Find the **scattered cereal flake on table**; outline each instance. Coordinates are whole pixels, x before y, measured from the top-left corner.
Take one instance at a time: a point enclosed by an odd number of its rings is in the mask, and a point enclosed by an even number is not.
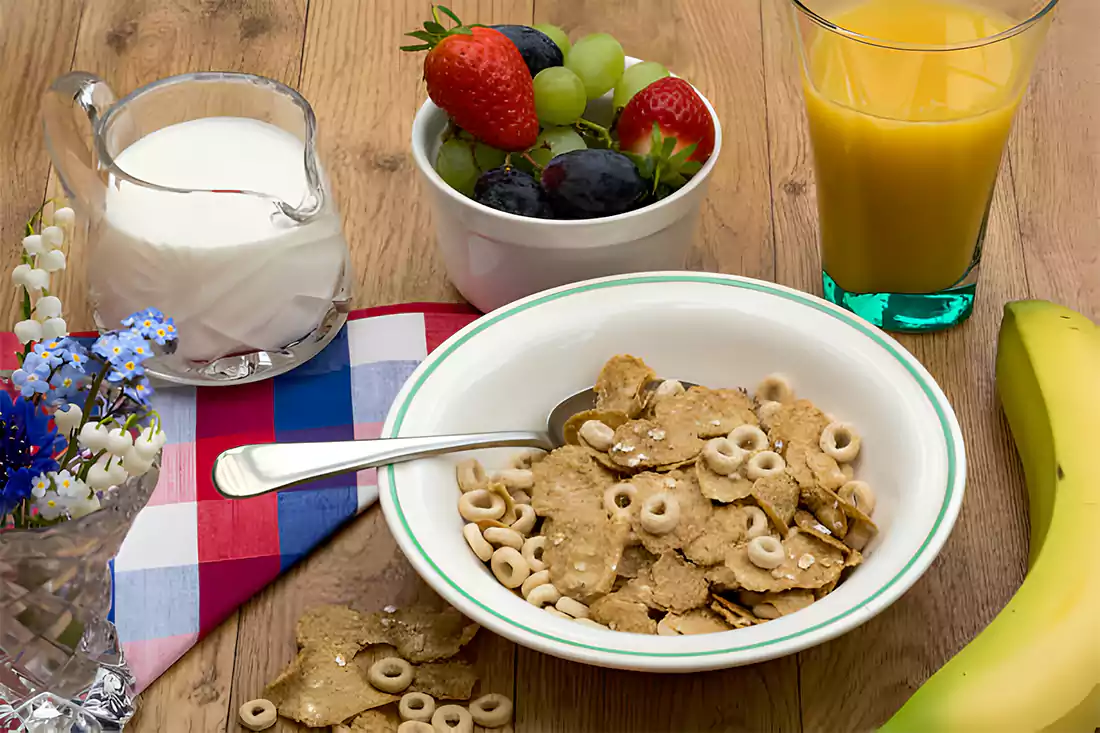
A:
[[[736,547],[727,554],[726,563],[743,589],[754,591],[775,592],[797,588],[815,589],[838,577],[843,567],[844,553],[836,548],[809,534],[794,529],[782,542],[786,557],[783,563],[772,571],[761,569],[751,562],[748,557],[747,544]],[[807,554],[815,558],[815,562],[807,568],[798,567],[798,559]],[[828,565],[821,560],[829,560]]]
[[[717,614],[725,621],[734,628],[746,628],[760,623],[762,619],[759,619],[748,610],[719,595],[712,595],[709,608]]]
[[[787,472],[783,472],[756,479],[752,487],[752,495],[756,502],[782,534],[785,534],[798,506],[800,491],[797,483]]]
[[[684,554],[691,562],[701,566],[713,566],[722,564],[730,548],[748,539],[747,534],[749,521],[749,514],[745,507],[732,505],[715,507],[699,536],[682,547]]]
[[[450,606],[439,609],[419,606],[399,609],[393,614],[380,613],[370,615],[371,628],[375,630],[373,637],[396,648],[397,655],[413,664],[435,661],[452,657],[473,638],[479,627]]]
[[[350,647],[346,644],[342,647],[309,646],[301,650],[296,658],[265,690],[265,696],[275,704],[280,715],[316,727],[335,725],[363,711],[397,701],[400,697],[378,691],[368,683],[365,671],[360,665],[348,663],[352,655],[345,652]]]
[[[613,447],[609,453],[611,461],[622,468],[639,471],[694,460],[702,449],[703,442],[689,430],[668,428],[649,420],[633,420],[619,426],[615,431]],[[655,439],[650,435],[663,435],[662,439]]]
[[[656,374],[642,359],[629,355],[617,355],[608,360],[602,368],[595,385],[597,409],[623,412],[634,417],[641,411],[645,397],[644,389],[648,383],[656,378]]]
[[[367,622],[363,615],[345,605],[330,604],[317,606],[308,609],[300,616],[296,626],[296,640],[299,648],[337,644],[345,644],[355,646],[356,650],[364,644],[379,640],[370,639]]]
[[[616,631],[650,634],[656,634],[656,622],[649,615],[649,608],[641,602],[625,599],[618,592],[607,595],[595,601],[589,608],[593,619]]]
[[[822,525],[836,538],[843,539],[848,532],[848,523],[846,515],[841,505],[842,501],[834,492],[822,486],[816,484],[809,487],[803,486],[800,491],[800,500],[813,514]]]
[[[678,613],[683,613],[702,606],[706,603],[708,595],[708,586],[703,569],[685,561],[676,552],[669,552],[662,555],[658,561],[650,568],[648,573],[654,602],[661,608]]]
[[[739,595],[739,599],[742,603],[756,611],[758,606],[769,604],[777,611],[780,616],[787,615],[810,606],[815,600],[813,591],[805,589],[793,589],[788,591],[764,593],[755,593],[743,590]]]
[[[710,501],[702,496],[693,471],[675,471],[668,474],[647,473],[636,476],[631,479],[637,490],[637,499],[640,507],[653,494],[664,491],[675,497],[679,507],[680,517],[674,530],[657,536],[648,532],[642,527],[638,513],[632,516],[633,529],[638,540],[651,552],[657,555],[680,548],[700,536],[714,508]]]
[[[630,418],[625,412],[608,410],[592,409],[575,414],[567,420],[563,427],[563,435],[566,445],[581,445],[579,438],[579,432],[582,425],[589,420],[595,420],[603,423],[613,430],[627,422]]]
[[[799,399],[791,403],[783,404],[769,420],[768,435],[772,442],[781,441],[786,445],[798,442],[816,446],[825,427],[831,422],[828,417],[811,402],[805,399]]]
[[[625,548],[617,568],[617,575],[628,578],[635,578],[658,559],[658,556],[650,552],[643,545],[632,545]]]
[[[548,538],[542,558],[548,567],[552,584],[563,594],[582,602],[610,591],[615,580],[619,564],[630,533],[630,526],[626,521],[609,519],[602,505],[597,512],[586,514],[561,514],[546,523],[542,534]]]
[[[689,635],[720,632],[729,630],[731,626],[720,617],[706,607],[691,610],[681,615],[669,613],[664,619],[665,625],[683,635]]]
[[[752,409],[752,402],[745,393],[735,389],[712,389],[694,385],[683,394],[663,399],[654,406],[654,420],[669,431],[691,432],[703,439],[724,436],[737,427],[744,424],[756,425],[758,421]]]
[[[425,693],[439,700],[469,700],[478,679],[473,667],[465,661],[452,660],[450,661],[427,663],[415,666],[413,682],[408,691]]]
[[[702,495],[712,500],[724,503],[729,503],[748,497],[752,490],[753,482],[737,473],[732,476],[724,476],[715,472],[708,467],[705,460],[698,460],[695,465],[696,476],[699,483]]]
[[[806,488],[817,485],[833,491],[841,487],[847,480],[836,461],[820,450],[817,446],[801,442],[788,443],[785,450],[785,459],[787,463],[787,470],[796,480],[801,488]]]
[[[603,512],[603,495],[606,488],[617,482],[618,476],[595,461],[592,449],[578,446],[564,446],[556,450],[543,460],[533,466],[534,483],[530,491],[533,507],[539,516],[553,517],[587,511]]]
[[[348,726],[350,733],[396,733],[401,722],[396,710],[389,708],[384,708],[365,711],[354,718]]]

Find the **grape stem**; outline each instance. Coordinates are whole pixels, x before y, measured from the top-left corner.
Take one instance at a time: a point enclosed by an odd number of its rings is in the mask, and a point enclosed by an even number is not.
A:
[[[580,133],[587,132],[601,141],[610,149],[614,149],[614,145],[609,130],[602,126],[579,117],[574,123],[574,125]]]
[[[529,153],[529,151],[523,151],[520,155],[523,159],[527,161],[537,172],[541,173],[544,167],[537,162]]]

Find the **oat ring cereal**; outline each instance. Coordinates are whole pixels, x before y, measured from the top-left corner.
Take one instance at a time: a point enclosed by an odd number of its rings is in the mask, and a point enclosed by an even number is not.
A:
[[[781,614],[774,604],[768,603],[764,603],[752,606],[752,611],[757,617],[765,619],[774,619],[779,618]]]
[[[769,570],[776,568],[784,562],[786,558],[784,547],[778,539],[770,536],[761,536],[753,539],[748,543],[747,550],[748,558],[753,564],[762,569]]]
[[[520,550],[524,543],[524,539],[522,535],[514,529],[497,527],[489,527],[483,532],[484,539],[492,545],[497,546],[505,546],[514,548]]]
[[[854,506],[866,515],[870,516],[874,511],[876,504],[876,498],[874,493],[869,484],[863,481],[857,481],[853,480],[845,483],[838,491],[838,496],[846,502]]]
[[[746,506],[744,509],[748,519],[748,523],[746,535],[750,540],[767,534],[769,530],[769,521],[765,512],[757,506]]]
[[[495,550],[491,558],[490,563],[493,574],[506,588],[513,589],[520,586],[530,576],[530,568],[528,563],[516,548],[504,546]]]
[[[411,720],[406,720],[399,725],[397,729],[397,733],[435,733],[435,729],[427,721]]]
[[[458,705],[451,704],[438,707],[430,720],[435,733],[473,733],[473,718],[468,710]]]
[[[745,458],[745,451],[729,438],[718,437],[710,440],[703,447],[702,456],[708,467],[715,473],[725,476],[733,474],[741,465]]]
[[[593,620],[590,618],[580,617],[578,618],[574,618],[574,622],[580,625],[604,630],[608,630],[608,627]]]
[[[396,657],[388,657],[375,662],[369,669],[367,675],[368,682],[378,690],[392,694],[403,692],[412,683],[413,675],[412,667],[406,660]]]
[[[553,585],[548,582],[537,586],[527,595],[526,600],[531,604],[537,607],[541,608],[545,606],[554,606],[562,596],[558,590]]]
[[[463,494],[459,500],[459,511],[461,516],[469,522],[476,522],[484,520],[497,520],[505,514],[507,507],[505,500],[499,495],[484,489],[474,489]]]
[[[513,468],[500,471],[496,474],[495,479],[503,483],[509,491],[530,489],[533,486],[534,480],[533,472],[528,469],[517,469]]]
[[[762,429],[755,425],[747,424],[736,427],[729,433],[728,438],[734,445],[744,451],[755,453],[761,451],[767,450],[770,445],[768,438]]]
[[[457,469],[457,478],[459,486],[462,492],[467,492],[486,488],[488,481],[488,477],[482,465],[475,459],[469,459],[458,464]]]
[[[858,456],[861,445],[861,438],[853,425],[841,422],[832,422],[823,429],[819,442],[821,450],[839,463],[848,463],[852,461]]]
[[[770,402],[785,403],[794,400],[794,392],[790,384],[786,378],[776,373],[765,378],[756,388],[756,395],[759,400],[763,402]]]
[[[589,446],[598,451],[605,452],[609,451],[614,442],[614,431],[611,427],[600,421],[596,420],[589,420],[583,423],[578,433],[580,438]]]
[[[567,596],[563,596],[555,602],[555,606],[558,610],[576,619],[588,618],[590,614],[588,606]]]
[[[654,391],[654,398],[659,399],[678,396],[684,394],[686,390],[681,382],[677,380],[671,379],[662,381]]]
[[[512,524],[510,528],[522,535],[527,535],[533,530],[537,521],[537,515],[534,509],[528,504],[522,504],[516,503],[515,508],[518,517]]]
[[[543,554],[546,548],[547,540],[545,536],[535,536],[527,539],[522,548],[522,557],[526,562],[529,568],[533,572],[539,572],[546,569],[546,565],[543,559]]]
[[[620,482],[609,487],[604,491],[603,500],[604,506],[610,516],[629,516],[633,513],[634,505],[637,495],[637,488],[629,482]]]
[[[239,710],[239,718],[242,725],[252,731],[261,731],[271,727],[275,724],[277,717],[276,706],[267,699],[256,699],[246,702]]]
[[[786,464],[783,458],[777,453],[773,451],[761,451],[750,458],[748,463],[746,472],[749,479],[754,480],[780,474],[785,470]]]
[[[435,700],[429,695],[419,692],[408,692],[399,700],[398,711],[400,718],[404,721],[420,721],[425,722],[429,721],[436,708]]]
[[[504,726],[512,720],[513,706],[511,700],[503,695],[495,693],[491,693],[482,696],[470,703],[469,711],[473,720],[477,725],[488,728],[496,728]]]
[[[644,502],[639,516],[639,520],[644,530],[655,535],[667,534],[677,526],[680,518],[680,506],[676,497],[666,492],[660,492],[650,497]]]
[[[526,599],[534,589],[539,586],[550,582],[549,577],[549,570],[544,570],[532,573],[521,585],[521,595]]]
[[[493,552],[493,547],[484,538],[477,524],[472,522],[465,525],[463,529],[463,535],[469,545],[480,561],[484,562],[488,562],[492,556]]]

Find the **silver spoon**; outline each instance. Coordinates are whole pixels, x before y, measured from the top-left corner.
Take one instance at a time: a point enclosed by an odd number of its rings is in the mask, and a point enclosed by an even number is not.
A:
[[[227,450],[216,459],[212,472],[213,484],[223,496],[234,499],[251,497],[335,475],[426,457],[474,449],[502,447],[527,447],[551,450],[565,444],[564,427],[569,417],[595,406],[595,392],[587,388],[559,402],[549,413],[546,432],[523,431],[322,442],[251,444]],[[653,382],[645,388],[651,389],[661,382]],[[686,388],[695,385],[689,382],[682,382]]]

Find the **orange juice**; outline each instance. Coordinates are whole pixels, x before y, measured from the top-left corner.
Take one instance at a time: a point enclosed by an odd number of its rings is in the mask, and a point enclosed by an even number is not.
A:
[[[1014,38],[969,48],[945,51],[887,48],[855,41],[830,31],[820,30],[808,43],[804,87],[815,160],[824,270],[840,287],[852,292],[928,293],[950,287],[966,276],[981,239],[1003,151],[1031,63],[1030,48]],[[864,0],[828,17],[841,28],[895,45],[937,46],[963,44],[992,36],[1014,27],[1013,20],[985,9],[950,0]]]

